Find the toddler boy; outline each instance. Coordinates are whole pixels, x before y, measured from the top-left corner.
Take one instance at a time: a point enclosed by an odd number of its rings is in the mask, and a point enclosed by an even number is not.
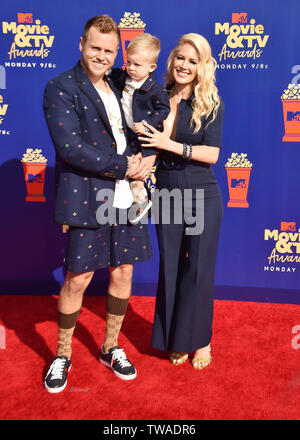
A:
[[[130,42],[126,50],[127,54],[127,58],[126,73],[118,69],[114,69],[112,77],[116,84],[122,91],[122,96],[121,101],[126,120],[128,127],[128,136],[131,147],[135,149],[135,154],[140,151],[145,156],[157,154],[156,150],[152,148],[142,148],[137,136],[145,132],[145,127],[142,122],[146,122],[161,131],[163,127],[163,122],[167,117],[170,111],[169,98],[167,93],[160,84],[157,83],[154,71],[157,67],[156,63],[160,52],[160,42],[158,38],[147,33],[142,33]],[[150,208],[152,204],[148,198],[144,183],[144,181],[138,181],[132,180],[130,183],[134,201],[129,211],[129,221],[134,224],[141,220]]]

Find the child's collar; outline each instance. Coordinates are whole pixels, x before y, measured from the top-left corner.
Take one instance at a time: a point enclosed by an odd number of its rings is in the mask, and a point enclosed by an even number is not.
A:
[[[142,84],[139,89],[142,90],[146,92],[150,91],[151,87],[153,86],[156,81],[156,76],[154,72],[151,72],[148,77]],[[129,77],[128,73],[127,76]]]

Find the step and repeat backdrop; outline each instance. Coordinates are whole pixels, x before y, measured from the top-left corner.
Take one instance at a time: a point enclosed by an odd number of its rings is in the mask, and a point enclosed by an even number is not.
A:
[[[240,0],[213,0],[209,2],[198,0],[154,0],[150,2],[131,0],[115,0],[109,3],[98,0],[55,0],[50,2],[10,0],[2,2],[0,8],[0,118],[1,244],[0,287],[1,293],[57,293],[64,278],[63,262],[66,237],[60,226],[54,223],[55,154],[43,115],[42,100],[45,84],[53,77],[75,65],[80,56],[78,46],[84,23],[92,16],[105,13],[111,15],[121,28],[121,43],[115,66],[123,67],[126,62],[125,46],[138,34],[148,31],[161,39],[161,50],[157,71],[158,80],[163,84],[167,56],[182,34],[191,32],[200,33],[210,42],[217,65],[216,77],[218,89],[225,103],[225,116],[223,145],[218,163],[213,167],[223,194],[224,216],[219,247],[215,282],[217,297],[229,299],[288,302],[300,303],[300,296],[297,291],[300,286],[300,45],[298,18],[300,13],[300,0]],[[153,286],[157,280],[159,258],[154,225],[149,225],[155,254],[150,262],[139,264],[134,276],[134,282]],[[97,271],[94,281],[105,282],[108,274],[104,271]],[[140,284],[139,294],[155,294],[155,289],[143,289]],[[155,185],[155,173],[148,184]]]

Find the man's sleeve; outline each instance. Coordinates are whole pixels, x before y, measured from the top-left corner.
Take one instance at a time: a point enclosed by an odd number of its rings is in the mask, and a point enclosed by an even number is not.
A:
[[[69,165],[78,169],[103,176],[109,175],[116,178],[123,179],[126,173],[127,167],[127,159],[125,156],[117,155],[112,149],[112,153],[103,152],[84,141],[82,137],[79,117],[74,108],[73,95],[68,91],[66,91],[63,85],[52,81],[46,85],[44,96],[44,111],[46,120],[55,148],[56,152],[61,159]]]
[[[122,69],[118,68],[113,68],[110,73],[109,76],[109,77],[113,82],[116,88],[120,91],[122,91],[124,87],[125,83],[125,73]]]

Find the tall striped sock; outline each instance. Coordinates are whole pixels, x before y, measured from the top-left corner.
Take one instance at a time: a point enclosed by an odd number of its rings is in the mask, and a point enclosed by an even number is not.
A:
[[[77,319],[80,313],[80,309],[72,314],[65,314],[58,311],[58,345],[57,349],[56,356],[65,356],[69,359],[71,358],[72,350],[71,348],[72,338],[74,332]]]
[[[108,352],[110,348],[118,345],[118,338],[127,308],[129,301],[129,297],[125,299],[119,298],[113,296],[108,293],[106,299],[106,323],[105,340],[103,346],[105,352]]]

